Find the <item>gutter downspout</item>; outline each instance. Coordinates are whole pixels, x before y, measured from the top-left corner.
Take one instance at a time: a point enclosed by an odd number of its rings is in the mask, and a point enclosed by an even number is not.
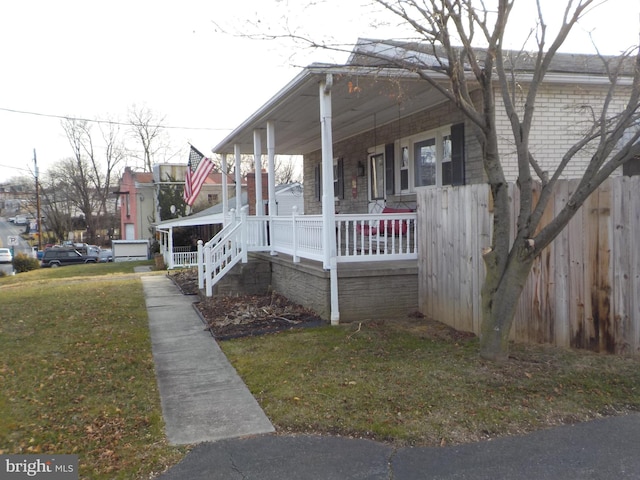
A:
[[[327,74],[324,82],[320,82],[319,89],[322,157],[322,206],[323,228],[323,243],[324,251],[323,268],[330,271],[331,301],[331,309],[330,318],[332,326],[339,324],[339,311],[337,265],[336,257],[337,253],[335,225],[335,211],[333,157],[332,122],[332,106],[331,91],[333,84],[332,74]]]

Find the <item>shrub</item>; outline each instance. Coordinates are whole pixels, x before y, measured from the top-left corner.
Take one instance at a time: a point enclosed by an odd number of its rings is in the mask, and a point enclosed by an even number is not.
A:
[[[29,256],[24,254],[18,254],[14,256],[13,262],[13,267],[16,273],[26,272],[40,268],[40,263],[38,259]]]

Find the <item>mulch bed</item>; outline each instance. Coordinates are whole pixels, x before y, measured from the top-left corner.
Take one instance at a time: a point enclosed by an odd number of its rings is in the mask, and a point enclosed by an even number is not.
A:
[[[315,312],[292,302],[283,296],[274,292],[266,295],[250,295],[228,296],[202,297],[200,301],[194,304],[206,323],[206,327],[217,340],[223,340],[242,337],[268,334],[296,328],[320,326],[326,324]],[[197,282],[197,272],[191,269],[186,269],[168,275],[185,295],[199,294]]]
[[[295,328],[318,326],[326,324],[316,313],[292,302],[277,293],[263,295],[246,295],[234,297],[224,296],[207,298],[195,305],[207,322],[207,328],[217,340],[221,340],[274,333]]]
[[[290,301],[285,297],[274,292],[263,295],[253,295],[202,297],[200,301],[194,304],[214,338],[218,340],[222,340],[280,332],[288,329],[328,325],[315,312]],[[398,328],[409,330],[419,336],[457,342],[466,341],[474,337],[472,333],[458,331],[437,321],[425,319],[421,313],[415,312],[405,317],[395,318],[385,321]],[[196,269],[185,269],[169,273],[169,278],[173,280],[185,295],[199,295]]]

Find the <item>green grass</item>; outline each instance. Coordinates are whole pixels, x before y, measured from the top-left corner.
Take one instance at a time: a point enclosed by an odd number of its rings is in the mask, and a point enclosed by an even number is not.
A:
[[[133,271],[133,265],[86,265],[41,270],[0,279],[0,453],[34,453],[79,454],[80,476],[88,479],[146,478],[177,462],[184,455],[185,449],[169,447],[166,443],[150,345],[147,316],[141,284],[137,276],[125,274]]]
[[[473,339],[447,338],[425,334],[419,323],[408,327],[393,326],[392,322],[363,324],[357,332],[355,326],[333,327],[223,342],[221,346],[279,431],[287,432],[314,432],[371,438],[406,445],[434,445],[455,444],[506,435],[519,434],[551,426],[640,409],[640,362],[638,358],[609,356],[551,348],[513,346],[511,361],[501,364],[488,363],[479,359],[477,341]]]
[[[532,431],[550,426],[639,410],[640,406],[640,361],[639,357],[610,356],[545,347],[512,346],[512,359],[500,365],[479,360],[477,341],[425,320],[394,321],[309,329],[224,342],[220,344],[280,433],[297,432],[336,434],[377,439],[399,445],[437,445],[454,444]],[[168,446],[164,435],[141,282],[133,272],[134,263],[43,269],[0,279],[0,453],[78,453],[81,479],[148,478],[181,460],[187,449]]]
[[[4,277],[0,277],[0,286],[27,282],[32,281],[45,281],[75,277],[86,277],[101,276],[113,274],[133,273],[135,267],[145,265],[154,267],[153,261],[137,261],[135,262],[118,262],[76,265],[65,266],[56,268],[43,268]]]

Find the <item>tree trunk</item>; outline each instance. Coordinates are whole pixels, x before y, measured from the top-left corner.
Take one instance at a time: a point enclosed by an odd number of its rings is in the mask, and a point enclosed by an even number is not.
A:
[[[492,264],[490,258],[484,258],[487,266],[487,274],[482,291],[482,320],[480,340],[480,354],[482,358],[493,361],[506,361],[509,353],[509,334],[512,327],[519,299],[530,272],[534,260],[524,252],[513,252],[503,270]],[[522,257],[517,253],[523,253]]]

